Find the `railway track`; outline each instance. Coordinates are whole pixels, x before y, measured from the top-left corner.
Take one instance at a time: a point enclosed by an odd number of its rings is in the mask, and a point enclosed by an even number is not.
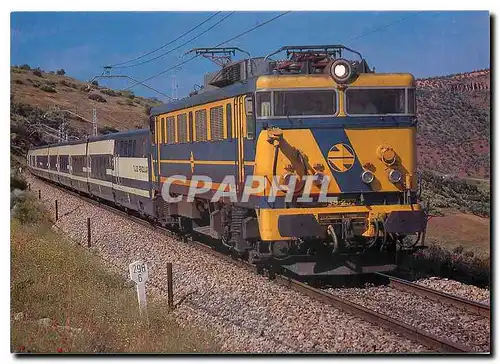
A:
[[[471,313],[480,315],[487,318],[490,318],[490,306],[479,302],[465,299],[461,297],[455,296],[445,292],[429,288],[422,285],[416,284],[409,281],[382,273],[375,273],[379,276],[389,280],[390,286],[396,289],[424,297],[445,304],[451,305],[458,308],[466,310]]]
[[[269,277],[273,279],[279,284],[315,299],[319,301],[333,306],[378,326],[383,327],[406,337],[439,352],[452,353],[471,353],[475,351],[459,343],[453,342],[446,339],[438,337],[430,333],[402,322],[396,320],[390,317],[354,303],[335,296],[329,293],[286,276],[270,272]],[[105,203],[92,199],[77,192],[66,189],[49,181],[44,181],[64,192],[79,198],[85,201],[119,215],[127,218],[139,224],[161,232],[170,237],[183,240],[183,241],[200,249],[207,253],[237,265],[254,273],[260,273],[255,265],[253,265],[232,255],[225,254],[219,251],[214,247],[201,242],[194,239],[190,236],[183,235],[152,223],[146,220]],[[386,276],[393,279],[391,284],[403,286],[395,277]],[[481,312],[486,312],[484,307]]]
[[[372,323],[398,333],[430,348],[440,352],[453,353],[468,353],[473,352],[473,350],[461,344],[444,339],[395,319],[362,306],[338,297],[324,291],[287,277],[277,275],[276,279],[282,284],[290,288],[343,310]]]

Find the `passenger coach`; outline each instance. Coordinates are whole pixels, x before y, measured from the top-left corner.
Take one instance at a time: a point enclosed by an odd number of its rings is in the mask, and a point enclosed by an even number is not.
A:
[[[54,145],[45,146],[32,149],[28,152],[27,161],[31,171],[36,175],[103,200],[109,201],[125,208],[131,209],[150,216],[154,215],[151,195],[150,160],[149,155],[151,147],[148,129],[127,132],[117,133]]]

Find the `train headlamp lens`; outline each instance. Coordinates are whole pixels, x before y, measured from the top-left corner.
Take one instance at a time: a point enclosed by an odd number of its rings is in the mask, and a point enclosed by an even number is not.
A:
[[[344,78],[345,77],[347,73],[347,69],[345,65],[343,64],[337,64],[334,69],[334,73],[336,76],[340,78]]]
[[[337,59],[331,64],[330,73],[332,77],[336,82],[341,83],[347,82],[351,77],[352,75],[352,69],[351,65],[347,60],[343,59]]]
[[[370,171],[364,171],[361,176],[361,178],[364,183],[369,184],[374,180],[374,176],[372,172]]]
[[[392,169],[389,173],[388,175],[389,179],[392,183],[399,183],[402,179],[402,174],[400,171]]]

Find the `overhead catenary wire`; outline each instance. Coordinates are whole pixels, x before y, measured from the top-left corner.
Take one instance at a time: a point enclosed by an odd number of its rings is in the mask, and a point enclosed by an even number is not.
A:
[[[272,18],[247,30],[227,40],[220,43],[213,47],[214,48],[218,47],[236,39],[249,33],[287,14],[292,11],[287,11],[282,13],[281,13],[276,16]],[[124,90],[128,90],[140,84],[162,75],[189,62],[200,56],[199,54],[193,56],[182,62],[166,69],[160,72],[132,85]]]
[[[235,13],[235,11],[233,11],[202,32],[199,34],[186,41],[178,46],[159,55],[150,59],[134,64],[130,65],[120,66],[108,66],[106,67],[117,68],[127,68],[139,66],[153,61],[165,56],[181,48],[187,44],[195,40],[208,32],[227,19],[227,18]]]
[[[152,54],[166,47],[175,42],[186,35],[192,32],[204,24],[209,21],[221,12],[222,11],[218,11],[203,21],[187,31],[176,38],[168,42],[157,48],[142,55],[126,61],[106,66],[107,67],[116,68],[123,65],[127,63],[133,62]]]
[[[402,18],[398,20],[369,30],[357,36],[350,38],[343,43],[352,42],[363,37],[376,32],[392,26],[401,22],[402,22],[407,19],[417,16],[421,14],[421,12],[417,12],[417,13],[412,14]]]

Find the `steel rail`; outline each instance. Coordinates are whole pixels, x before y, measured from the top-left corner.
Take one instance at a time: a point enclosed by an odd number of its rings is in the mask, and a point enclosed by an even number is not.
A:
[[[286,276],[277,274],[273,276],[277,283],[322,302],[333,306],[371,323],[385,328],[398,333],[416,342],[424,345],[436,351],[450,353],[473,353],[473,350],[463,345],[441,338],[439,338],[432,334],[367,308],[342,299],[324,291],[310,286]],[[52,181],[33,175],[34,176],[62,191],[121,216],[129,219],[142,225],[162,232],[166,235],[173,238],[180,239],[189,244],[205,252],[246,269],[254,273],[258,272],[257,267],[250,263],[226,254],[219,252],[213,247],[176,232],[157,225],[112,206],[105,202],[100,202],[82,194],[66,188],[57,184]]]
[[[410,293],[459,308],[464,309],[472,313],[480,315],[484,317],[490,318],[490,306],[476,301],[470,300],[457,296],[441,291],[432,289],[428,287],[421,285],[399,278],[381,273],[376,273],[377,275],[387,279],[390,281],[390,286],[396,289]]]

